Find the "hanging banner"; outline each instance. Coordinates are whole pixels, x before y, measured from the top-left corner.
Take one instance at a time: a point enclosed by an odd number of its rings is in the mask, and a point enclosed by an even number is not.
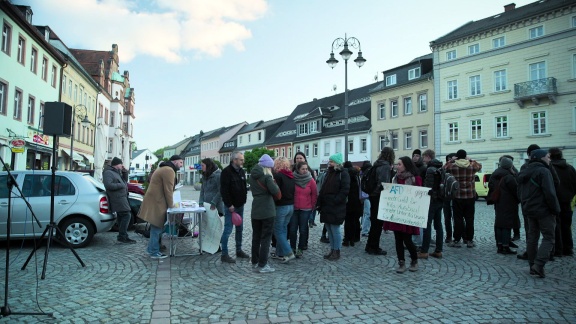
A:
[[[24,139],[20,138],[15,138],[10,141],[10,143],[11,151],[14,153],[23,153],[25,150],[26,141]]]
[[[384,188],[381,193],[378,212],[378,219],[408,225],[424,228],[427,227],[428,214],[430,199],[428,192],[431,188],[406,185],[387,183],[382,183]]]

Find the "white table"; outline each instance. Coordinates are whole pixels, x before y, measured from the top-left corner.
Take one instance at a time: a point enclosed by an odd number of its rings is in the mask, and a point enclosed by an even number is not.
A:
[[[202,229],[201,231],[202,218],[205,212],[205,207],[181,207],[179,208],[169,208],[167,211],[168,220],[167,221],[169,231],[168,235],[169,239],[169,256],[175,256],[198,255],[203,253],[202,248]],[[176,249],[180,240],[190,239],[194,237],[193,233],[196,227],[198,227],[199,253],[192,253],[176,254]],[[186,224],[187,234],[183,237],[178,237],[178,230],[182,224]],[[179,217],[179,214],[184,214],[183,217]]]

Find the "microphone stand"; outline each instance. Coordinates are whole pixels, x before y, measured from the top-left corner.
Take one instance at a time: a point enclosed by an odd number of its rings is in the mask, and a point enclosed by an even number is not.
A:
[[[8,211],[7,212],[7,242],[6,255],[5,278],[4,305],[0,309],[0,314],[2,318],[13,314],[16,315],[44,315],[52,317],[53,313],[43,313],[21,312],[12,312],[8,304],[9,292],[9,276],[10,254],[11,225],[11,200],[13,187],[15,187],[26,204],[31,213],[32,217],[41,229],[42,225],[34,213],[30,203],[25,198],[21,190],[1,156],[0,157],[0,161],[8,173],[7,182]]]

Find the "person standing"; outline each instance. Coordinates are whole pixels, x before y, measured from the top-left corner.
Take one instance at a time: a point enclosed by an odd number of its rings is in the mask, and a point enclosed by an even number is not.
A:
[[[347,170],[342,166],[343,158],[341,153],[337,153],[329,157],[328,168],[319,193],[317,207],[320,214],[320,221],[325,224],[327,231],[331,249],[330,252],[323,257],[331,262],[340,259],[340,251],[342,242],[342,238],[340,228],[346,217],[346,201],[348,196],[350,185],[350,179]]]
[[[220,185],[221,171],[211,158],[206,158],[201,160],[202,174],[202,183],[199,198],[199,205],[207,208],[205,215],[208,222],[221,222],[220,217],[224,215],[224,207],[221,196]]]
[[[446,237],[444,242],[449,244],[453,242],[453,216],[452,199],[445,199],[443,202],[443,208],[444,222]],[[448,165],[448,162],[452,160],[456,153],[451,153],[446,156],[446,161],[444,167],[445,169]],[[445,171],[448,172],[448,170]]]
[[[251,215],[252,230],[253,234],[252,239],[252,264],[254,272],[264,273],[268,273],[276,271],[268,263],[268,258],[269,252],[276,214],[276,210],[273,197],[280,198],[280,189],[276,184],[272,176],[272,169],[275,163],[268,154],[263,154],[259,160],[258,164],[252,168],[249,180],[253,197]]]
[[[435,152],[430,149],[424,151],[423,156],[423,161],[427,166],[426,175],[423,181],[423,186],[430,188],[430,203],[428,213],[427,227],[423,229],[424,232],[421,249],[418,253],[418,259],[427,259],[431,240],[432,223],[436,232],[436,237],[435,250],[430,256],[437,258],[442,258],[443,244],[442,211],[444,203],[442,199],[439,197],[440,183],[440,176],[436,171],[442,168],[442,162],[435,158]]]
[[[364,237],[368,237],[369,232],[370,228],[370,200],[367,198],[363,200],[363,214],[361,224],[361,236]],[[372,165],[370,161],[364,161],[362,166],[361,169],[360,178],[370,167],[371,169]]]
[[[285,157],[277,157],[274,162],[274,178],[281,192],[282,196],[280,200],[275,201],[276,207],[276,218],[274,228],[274,235],[276,239],[276,254],[272,257],[279,260],[283,263],[287,263],[296,257],[292,250],[288,241],[288,226],[294,213],[294,198],[295,188],[294,175],[291,170],[289,160]]]
[[[127,182],[122,178],[123,163],[118,157],[114,157],[109,165],[104,166],[103,179],[103,183],[106,189],[110,204],[110,208],[112,212],[116,213],[118,228],[117,242],[124,243],[133,244],[137,242],[129,238],[127,230],[129,226],[132,215],[128,199],[128,193]]]
[[[365,249],[365,252],[372,255],[385,255],[388,253],[379,246],[383,227],[383,221],[377,218],[381,191],[383,190],[382,182],[390,183],[392,179],[392,169],[395,158],[395,154],[393,149],[389,147],[384,147],[381,152],[378,158],[371,168],[375,168],[374,176],[377,176],[379,185],[373,192],[368,192],[370,203],[370,222],[371,224],[368,238]]]
[[[183,165],[183,159],[177,155],[173,155],[169,161],[161,162],[151,178],[140,209],[139,217],[150,224],[150,236],[147,251],[151,258],[156,259],[166,258],[168,256],[160,252],[160,236],[163,230],[167,215],[167,209],[174,207],[173,196],[176,183],[176,174]]]
[[[563,157],[562,151],[558,148],[550,148],[549,151],[551,160],[550,165],[554,169],[561,180],[557,192],[557,196],[560,206],[561,211],[557,220],[557,226],[561,229],[556,231],[556,238],[555,255],[573,256],[572,221],[572,216],[573,212],[570,204],[572,200],[576,195],[576,171],[574,167],[566,162],[566,161]]]
[[[245,172],[243,168],[244,160],[244,155],[236,151],[231,154],[232,159],[229,165],[222,171],[220,179],[220,190],[223,202],[225,206],[224,211],[224,228],[220,244],[222,249],[221,262],[226,263],[236,263],[235,259],[229,256],[228,245],[228,241],[234,227],[235,227],[235,238],[236,258],[251,258],[242,249],[243,217],[244,206],[247,200],[247,185]],[[242,219],[242,224],[235,226],[232,224],[232,212],[240,215]]]
[[[362,202],[360,199],[360,184],[359,171],[355,168],[349,160],[344,163],[344,168],[347,169],[350,179],[350,187],[346,207],[346,216],[344,224],[344,238],[342,244],[344,246],[354,246],[356,242],[360,242],[360,219],[363,213],[363,207]]]
[[[460,240],[462,238],[467,247],[471,248],[475,247],[474,238],[474,230],[475,202],[477,195],[475,188],[475,174],[482,169],[482,165],[468,157],[465,150],[461,149],[456,152],[456,157],[449,162],[447,166],[446,171],[452,174],[459,183],[459,188],[454,197],[453,202],[454,223],[455,227],[454,234],[454,241],[448,245],[451,247],[461,247]]]
[[[497,248],[497,253],[502,254],[516,254],[516,251],[510,249],[512,243],[510,238],[512,230],[518,217],[518,206],[519,202],[518,195],[518,189],[516,177],[518,175],[512,170],[513,162],[509,158],[501,157],[499,164],[499,168],[494,171],[490,178],[489,185],[489,199],[494,203],[495,217],[495,221],[494,225]]]
[[[294,204],[294,211],[289,226],[290,245],[292,250],[296,251],[295,256],[301,257],[304,249],[308,246],[309,230],[309,223],[310,215],[315,208],[318,194],[316,183],[313,179],[311,174],[308,169],[308,164],[305,162],[298,162],[295,167],[295,171],[293,171],[295,185]],[[298,238],[298,233],[300,234]]]
[[[550,155],[546,150],[540,149],[536,149],[531,152],[530,159],[527,166],[521,170],[518,176],[518,191],[520,198],[523,213],[526,217],[528,221],[527,251],[530,268],[530,274],[539,276],[541,278],[545,277],[544,267],[550,257],[554,244],[556,217],[561,211],[556,194],[552,175],[549,169]],[[540,234],[542,234],[542,241],[539,247],[538,244]]]

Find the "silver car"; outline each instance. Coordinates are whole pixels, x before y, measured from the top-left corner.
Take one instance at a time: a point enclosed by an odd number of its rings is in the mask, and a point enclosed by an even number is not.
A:
[[[92,177],[88,174],[64,171],[55,173],[54,221],[64,235],[64,239],[71,243],[74,248],[81,248],[87,246],[91,241],[96,233],[109,231],[115,222],[115,218],[110,212],[106,192],[103,184]],[[11,199],[11,237],[21,239],[40,237],[50,220],[51,196],[51,171],[27,170],[11,172],[23,194],[22,198],[16,187],[12,188]],[[6,240],[6,224],[8,209],[8,188],[7,184],[8,176],[7,172],[0,172],[0,240]],[[42,225],[41,229],[33,219],[24,199],[30,203],[32,209]]]

